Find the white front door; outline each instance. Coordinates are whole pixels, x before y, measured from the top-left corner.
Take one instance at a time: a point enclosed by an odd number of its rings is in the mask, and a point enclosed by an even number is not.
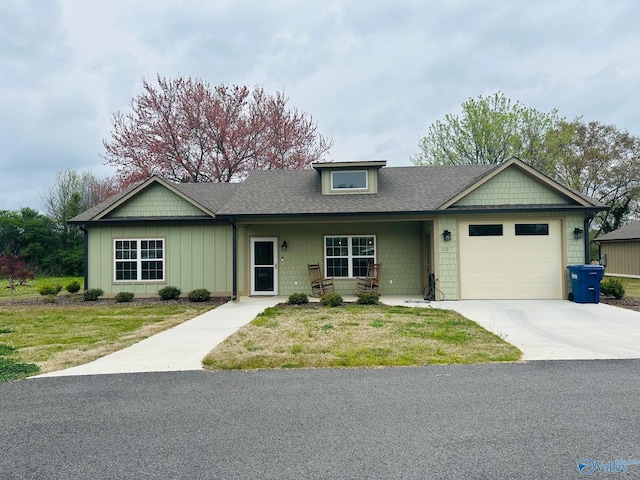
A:
[[[277,238],[251,238],[251,295],[277,295],[277,286],[278,282],[277,273],[278,266],[277,259]]]

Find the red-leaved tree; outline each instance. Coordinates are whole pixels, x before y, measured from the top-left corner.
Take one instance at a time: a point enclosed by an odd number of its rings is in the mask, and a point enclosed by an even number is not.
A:
[[[316,161],[322,160],[332,145],[332,141],[318,133],[317,126],[305,112],[287,106],[288,99],[280,92],[270,96],[259,86],[250,91],[246,86],[220,85],[212,88],[203,80],[187,78],[164,79],[158,76],[158,89],[143,79],[143,92],[132,100],[130,113],[116,112],[113,117],[111,139],[104,141],[106,163],[117,167],[120,178],[125,184],[141,180],[155,174],[170,180],[182,182],[226,182],[244,178],[255,169],[301,169]]]
[[[28,279],[34,279],[34,274],[26,265],[22,260],[20,255],[5,255],[0,257],[0,277],[6,278],[8,282],[8,287],[11,291],[11,297],[13,301],[15,289],[18,285],[24,285]]]

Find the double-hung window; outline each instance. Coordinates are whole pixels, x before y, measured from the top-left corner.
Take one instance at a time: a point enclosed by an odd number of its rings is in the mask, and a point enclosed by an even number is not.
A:
[[[376,263],[376,237],[368,235],[354,235],[352,236],[345,235],[341,236],[325,236],[324,240],[325,246],[325,271],[327,277],[340,278],[338,277],[349,278],[366,276],[367,270],[367,265],[371,263]]]
[[[118,239],[114,241],[114,275],[115,281],[163,281],[165,277],[164,272],[165,263],[164,256],[165,243],[163,239]]]

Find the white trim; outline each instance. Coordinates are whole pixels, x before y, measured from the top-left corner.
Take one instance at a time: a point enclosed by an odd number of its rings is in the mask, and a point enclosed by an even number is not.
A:
[[[354,234],[350,235],[340,234],[335,234],[331,235],[325,235],[323,239],[324,263],[325,274],[327,277],[339,279],[352,279],[357,277],[353,273],[353,258],[369,258],[369,255],[353,255],[352,250],[353,245],[352,240],[354,238],[368,237],[373,238],[373,263],[377,263],[377,240],[376,235],[368,234]],[[328,238],[340,238],[338,237],[348,238],[348,256],[327,256],[327,246],[326,242]],[[340,258],[347,259],[348,276],[335,276],[331,277],[328,272],[327,262],[328,258]]]
[[[278,285],[279,281],[278,272],[278,239],[275,237],[252,237],[250,243],[250,281],[251,295],[278,295]],[[255,263],[255,246],[256,242],[272,242],[273,246],[273,264],[267,265],[258,265],[264,268],[273,267],[273,290],[267,291],[259,290],[261,291],[256,290],[255,271],[256,264]]]
[[[640,279],[640,275],[628,274],[609,273],[605,271],[604,276],[616,277],[625,278]]]
[[[114,283],[166,283],[166,253],[167,249],[166,238],[129,237],[124,238],[113,238],[113,248],[112,252],[113,258],[113,279]],[[142,262],[146,261],[162,262],[162,279],[142,279]],[[162,258],[142,258],[141,251],[141,242],[148,241],[162,242]],[[116,259],[116,242],[132,242],[136,241],[136,259]],[[118,262],[136,262],[136,279],[116,279],[117,271],[116,266]]]

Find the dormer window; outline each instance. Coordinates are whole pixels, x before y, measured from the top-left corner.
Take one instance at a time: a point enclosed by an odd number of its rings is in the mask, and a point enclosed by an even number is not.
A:
[[[322,195],[349,195],[376,194],[378,191],[378,170],[386,165],[386,161],[356,161],[354,162],[321,162],[312,164],[313,168],[320,173],[322,190]]]
[[[331,190],[368,190],[368,172],[365,170],[354,170],[352,171],[331,171]]]

